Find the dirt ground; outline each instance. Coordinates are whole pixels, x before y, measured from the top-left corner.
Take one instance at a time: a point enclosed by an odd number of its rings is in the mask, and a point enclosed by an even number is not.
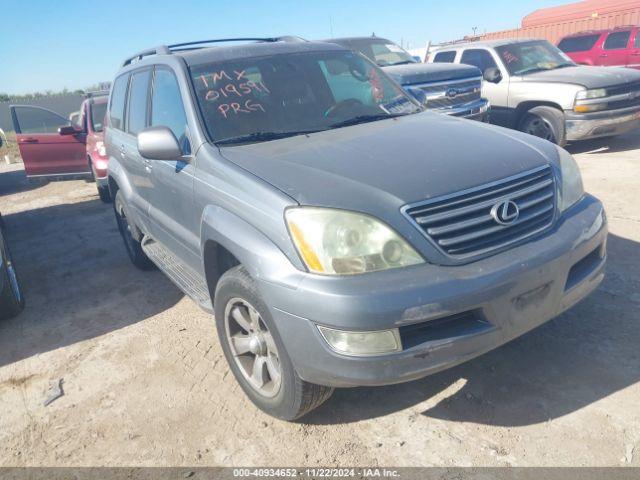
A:
[[[94,185],[79,181],[53,183],[37,188],[27,185],[21,165],[0,165],[0,204],[27,299],[27,308],[19,318],[0,324],[0,465],[92,466],[209,465],[239,466],[374,465],[411,466],[517,466],[564,465],[587,466],[640,465],[640,131],[615,139],[589,142],[571,148],[582,169],[586,189],[605,202],[610,222],[608,274],[604,283],[593,295],[560,317],[508,345],[458,367],[412,383],[388,387],[339,390],[326,405],[295,425],[264,416],[244,397],[228,369],[217,340],[212,317],[182,295],[160,272],[140,272],[127,259],[110,206],[100,203]],[[64,396],[44,407],[50,386],[63,379]]]

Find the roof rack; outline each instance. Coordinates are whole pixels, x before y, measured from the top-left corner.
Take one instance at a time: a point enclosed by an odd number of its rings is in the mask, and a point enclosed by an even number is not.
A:
[[[201,48],[205,45],[209,44],[244,41],[267,42],[307,42],[302,37],[292,36],[282,36],[278,37],[244,37],[234,38],[214,39],[186,42],[168,45],[163,45],[142,51],[128,58],[123,62],[122,67],[126,66],[141,60],[146,56],[157,55],[166,55],[178,51],[183,51]]]

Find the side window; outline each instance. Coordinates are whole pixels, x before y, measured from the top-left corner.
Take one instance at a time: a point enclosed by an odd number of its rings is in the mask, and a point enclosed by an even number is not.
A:
[[[110,125],[114,128],[122,130],[124,126],[124,111],[127,87],[129,78],[128,73],[117,78],[114,83],[112,88],[109,113]]]
[[[487,50],[479,49],[470,49],[464,51],[461,58],[461,63],[470,65],[475,66],[482,72],[489,68],[496,68],[497,65],[492,56]]]
[[[590,35],[571,37],[563,39],[558,45],[559,49],[566,53],[579,52],[587,51],[591,50],[600,37],[599,33],[594,35]]]
[[[634,48],[640,48],[640,30],[639,28],[636,32],[635,42],[634,44]]]
[[[609,34],[603,46],[604,50],[624,49],[627,47],[631,32],[629,31],[622,31],[620,32],[614,32]]]
[[[163,68],[158,68],[155,72],[153,87],[151,113],[151,126],[166,126],[173,132],[183,149],[184,154],[189,152],[186,143],[186,117],[178,83],[176,77],[170,70]]]
[[[37,134],[41,133],[48,134],[57,134],[58,128],[64,126],[71,125],[70,121],[52,111],[40,107],[26,106],[17,106],[12,108],[15,121],[14,127],[17,133]]]
[[[436,54],[433,61],[435,63],[453,63],[455,59],[456,55],[456,51],[450,51],[446,52],[440,52],[436,53]]]
[[[151,70],[147,69],[132,74],[130,89],[129,88],[128,114],[126,127],[128,132],[134,135],[146,127],[148,99],[148,92]]]

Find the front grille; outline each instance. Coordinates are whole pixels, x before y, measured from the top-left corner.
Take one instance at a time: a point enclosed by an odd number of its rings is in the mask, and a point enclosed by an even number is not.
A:
[[[417,88],[423,91],[426,96],[426,104],[427,108],[431,109],[452,108],[477,100],[481,98],[481,78],[467,80],[460,82],[447,82],[435,84],[420,84],[410,86],[413,88]]]
[[[402,211],[444,254],[459,259],[469,259],[497,252],[522,241],[549,228],[553,222],[555,214],[555,182],[551,167],[547,165],[506,179],[453,194],[405,206]],[[508,225],[500,224],[495,217],[494,207],[506,201],[512,201],[518,206],[519,216]]]
[[[631,82],[622,84],[606,88],[607,94],[609,96],[624,94],[640,91],[640,82]]]

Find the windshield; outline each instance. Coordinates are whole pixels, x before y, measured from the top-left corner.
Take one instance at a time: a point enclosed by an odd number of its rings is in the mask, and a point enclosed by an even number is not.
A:
[[[399,65],[413,63],[417,63],[415,59],[407,52],[399,46],[386,40],[374,39],[369,40],[355,40],[349,42],[349,47],[361,53],[373,61],[380,66],[386,66]]]
[[[209,135],[215,143],[244,143],[274,139],[298,134],[314,132],[421,111],[421,107],[412,100],[376,66],[356,53],[347,51],[337,51],[265,56],[200,65],[190,68],[197,98]]]
[[[496,47],[498,53],[511,75],[525,75],[532,72],[551,70],[568,66],[576,65],[560,50],[546,41],[532,41],[530,42],[518,43]]]
[[[98,132],[102,132],[104,127],[104,122],[106,111],[107,105],[107,101],[102,103],[93,103],[91,110],[91,119],[93,131]]]

